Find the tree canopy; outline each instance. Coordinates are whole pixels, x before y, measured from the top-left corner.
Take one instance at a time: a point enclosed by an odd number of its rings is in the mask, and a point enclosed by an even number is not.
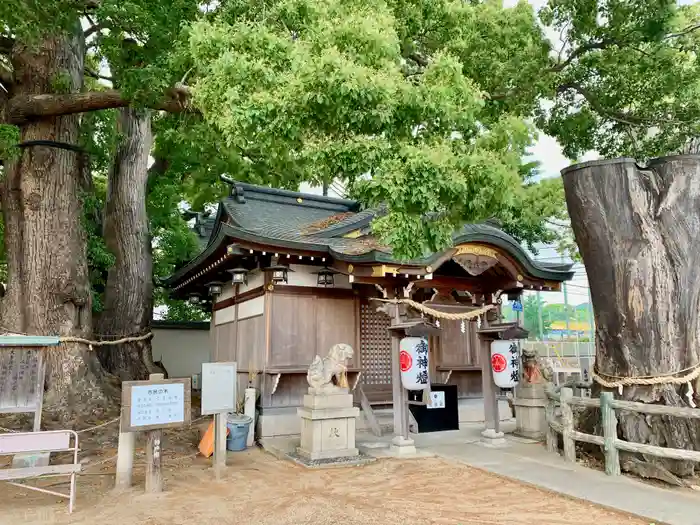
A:
[[[464,222],[495,218],[516,238],[531,245],[555,240],[561,233],[550,226],[565,217],[560,179],[541,179],[535,166],[523,160],[540,131],[554,135],[572,160],[592,149],[604,155],[630,155],[641,159],[676,151],[698,136],[698,6],[678,6],[674,0],[552,0],[537,14],[526,1],[505,9],[499,1],[425,0],[348,1],[330,0],[229,0],[204,5],[191,1],[50,0],[42,3],[10,0],[0,5],[0,80],[11,95],[1,102],[3,121],[0,152],[8,156],[17,137],[10,127],[31,119],[82,111],[82,141],[92,155],[93,193],[87,197],[90,264],[96,291],[111,257],[100,246],[99,212],[117,135],[111,108],[132,105],[170,111],[154,116],[155,144],[153,155],[165,168],[149,180],[149,211],[157,277],[163,277],[199,249],[179,213],[182,202],[199,211],[217,201],[226,191],[218,178],[223,172],[239,180],[294,189],[302,181],[320,184],[342,178],[351,194],[369,206],[386,205],[386,213],[374,222],[374,231],[406,259],[447,244],[454,228]],[[56,88],[39,102],[28,95],[13,96],[12,76],[16,54],[46,35],[74,32],[81,21],[87,51],[82,92],[61,90],[61,77],[51,80]],[[554,30],[561,36],[556,46],[546,35]],[[102,78],[105,64],[109,69],[107,86]]]

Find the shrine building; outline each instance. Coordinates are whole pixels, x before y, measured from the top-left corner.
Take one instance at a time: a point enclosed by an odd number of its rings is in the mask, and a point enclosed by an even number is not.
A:
[[[390,297],[408,298],[442,312],[466,312],[518,296],[525,290],[558,291],[562,282],[572,278],[571,265],[534,262],[518,242],[490,222],[469,224],[454,233],[452,247],[416,260],[400,262],[371,233],[371,222],[379,210],[361,208],[360,202],[232,182],[230,195],[220,203],[215,219],[198,219],[196,229],[203,241],[201,254],[175,272],[166,283],[174,297],[198,303],[211,310],[212,361],[237,361],[239,399],[253,374],[253,382],[260,391],[258,437],[298,434],[300,425],[296,410],[308,388],[306,372],[315,355],[325,356],[334,343],[349,343],[355,351],[348,378],[358,400],[361,394],[372,407],[391,407],[392,399],[391,317],[376,309],[383,304],[372,299]],[[429,319],[441,329],[429,338],[430,382],[455,385],[459,400],[483,396],[482,367],[489,372],[480,320],[457,321]],[[499,307],[481,316],[486,324],[500,322]]]

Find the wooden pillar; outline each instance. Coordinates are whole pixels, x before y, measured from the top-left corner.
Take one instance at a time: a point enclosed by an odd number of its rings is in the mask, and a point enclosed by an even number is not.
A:
[[[227,428],[226,421],[227,417],[226,413],[218,413],[214,415],[214,460],[213,458],[215,476],[218,481],[221,477],[226,467],[226,446]]]
[[[161,468],[162,462],[162,456],[161,452],[162,442],[162,429],[147,431],[146,462],[146,470],[145,489],[147,493],[155,493],[162,492],[163,486],[162,472]]]
[[[480,345],[482,372],[482,385],[484,401],[484,406],[485,428],[482,434],[487,443],[495,445],[504,443],[503,434],[500,430],[500,425],[497,394],[497,388],[493,380],[491,365],[491,340],[482,337],[480,340]],[[488,327],[487,313],[483,314],[482,327]]]
[[[401,456],[416,453],[414,442],[409,436],[409,427],[408,396],[407,391],[403,388],[401,380],[400,363],[400,336],[392,331],[391,361],[392,365],[392,394],[394,426],[394,438],[392,439],[391,450],[393,454]],[[394,326],[401,323],[401,318],[399,305],[397,304],[391,309],[392,315],[391,325]]]

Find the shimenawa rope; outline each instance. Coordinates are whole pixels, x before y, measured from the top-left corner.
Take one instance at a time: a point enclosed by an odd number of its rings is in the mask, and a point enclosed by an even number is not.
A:
[[[661,374],[654,376],[638,376],[622,377],[605,374],[601,374],[594,366],[592,373],[592,379],[605,388],[617,388],[620,394],[625,386],[640,385],[646,386],[661,385],[665,384],[670,385],[678,385],[687,384],[687,390],[685,394],[688,400],[688,404],[693,408],[697,407],[693,398],[694,393],[693,382],[700,377],[700,363],[692,366],[675,373]]]
[[[495,308],[498,305],[487,305],[481,308],[467,312],[457,313],[450,313],[436,310],[410,299],[390,299],[372,298],[372,300],[382,302],[394,304],[406,304],[423,313],[432,317],[449,320],[465,320],[477,317]]]
[[[641,376],[619,377],[601,373],[595,368],[592,373],[592,378],[602,386],[606,388],[616,388],[622,386],[643,385],[647,386],[665,384],[670,384],[681,385],[692,381],[700,377],[700,363],[692,366],[678,372],[653,376]]]
[[[148,333],[136,336],[123,337],[115,340],[91,340],[79,337],[67,336],[59,337],[59,342],[64,343],[79,343],[88,345],[92,351],[92,346],[100,346],[115,345],[141,341],[153,337],[153,332],[148,332]],[[14,331],[0,326],[5,333],[0,335],[16,335],[27,336],[31,334]]]

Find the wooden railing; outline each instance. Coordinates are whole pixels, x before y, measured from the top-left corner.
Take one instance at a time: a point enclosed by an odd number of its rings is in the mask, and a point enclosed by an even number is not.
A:
[[[605,472],[609,475],[620,475],[619,451],[622,450],[665,458],[700,462],[700,451],[659,447],[652,445],[628,442],[617,438],[617,419],[616,410],[623,410],[648,414],[670,416],[684,418],[700,419],[700,409],[648,404],[616,400],[611,392],[602,392],[599,399],[574,396],[571,388],[565,387],[558,393],[552,388],[547,388],[548,403],[545,410],[547,423],[546,444],[548,451],[557,452],[558,446],[558,434],[562,434],[564,459],[573,463],[576,459],[575,441],[602,446],[605,456]],[[601,413],[603,436],[582,433],[574,429],[573,406],[592,407],[599,408]],[[557,402],[560,406],[561,417],[559,422],[555,414]]]

